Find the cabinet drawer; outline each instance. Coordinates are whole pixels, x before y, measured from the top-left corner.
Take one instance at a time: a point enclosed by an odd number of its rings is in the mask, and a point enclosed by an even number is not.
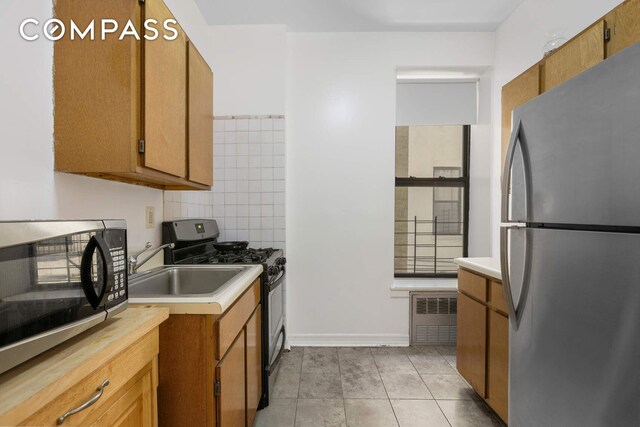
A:
[[[458,289],[463,292],[481,301],[486,302],[487,300],[487,279],[482,276],[477,275],[462,269],[459,269],[458,276]]]
[[[155,408],[153,402],[153,395],[155,392],[153,376],[153,371],[150,363],[132,384],[113,405],[109,406],[106,410],[96,421],[91,424],[92,427],[120,427],[129,426],[150,427],[154,426],[155,420]]]
[[[508,309],[505,301],[503,287],[500,282],[492,281],[490,283],[490,305],[494,308],[506,314],[508,313]]]
[[[234,304],[231,308],[220,317],[215,323],[215,331],[217,338],[216,359],[220,360],[224,355],[232,344],[260,302],[260,279],[257,279]]]
[[[96,394],[96,390],[105,380],[109,380],[109,385],[104,387],[102,396],[90,407],[66,418],[63,425],[68,426],[86,425],[98,417],[112,404],[114,398],[119,398],[126,390],[124,386],[147,365],[151,362],[158,353],[159,343],[157,327],[139,341],[114,358],[97,367],[92,373],[60,395],[48,405],[20,424],[27,426],[56,426],[58,418],[71,409],[79,406]]]

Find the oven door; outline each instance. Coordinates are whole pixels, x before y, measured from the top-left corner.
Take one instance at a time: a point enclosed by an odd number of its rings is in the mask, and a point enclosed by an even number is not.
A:
[[[71,222],[0,223],[0,303],[0,373],[5,371],[27,359],[106,319],[105,306],[110,297],[115,280],[113,259],[107,241],[113,239],[105,232],[103,221]],[[20,230],[28,243],[20,243],[15,239]],[[39,233],[45,236],[42,240],[31,240]],[[56,231],[70,233],[55,236]]]
[[[279,275],[273,279],[269,284],[269,293],[268,297],[269,311],[269,354],[269,367],[270,383],[274,382],[276,377],[280,359],[284,351],[286,338],[284,323],[284,302],[285,295],[284,291],[286,270],[283,266]]]

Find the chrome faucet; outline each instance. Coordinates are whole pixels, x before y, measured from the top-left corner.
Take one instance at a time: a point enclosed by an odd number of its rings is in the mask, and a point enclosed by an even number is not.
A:
[[[144,249],[135,256],[130,256],[128,262],[128,274],[131,275],[136,273],[138,269],[148,261],[159,252],[167,248],[174,248],[176,244],[170,243],[162,245],[150,251],[149,254],[142,257],[142,255],[148,252],[152,245],[151,242],[147,242]]]

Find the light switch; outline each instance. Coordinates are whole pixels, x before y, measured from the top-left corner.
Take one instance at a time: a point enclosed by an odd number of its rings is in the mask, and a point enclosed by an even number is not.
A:
[[[145,228],[150,229],[154,227],[155,217],[155,208],[150,206],[147,206],[145,210]]]

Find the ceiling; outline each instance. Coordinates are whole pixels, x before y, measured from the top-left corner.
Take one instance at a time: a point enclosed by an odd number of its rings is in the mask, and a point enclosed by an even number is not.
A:
[[[234,25],[285,24],[288,31],[301,32],[334,31],[494,31],[524,0],[196,0],[207,22],[212,25]]]

